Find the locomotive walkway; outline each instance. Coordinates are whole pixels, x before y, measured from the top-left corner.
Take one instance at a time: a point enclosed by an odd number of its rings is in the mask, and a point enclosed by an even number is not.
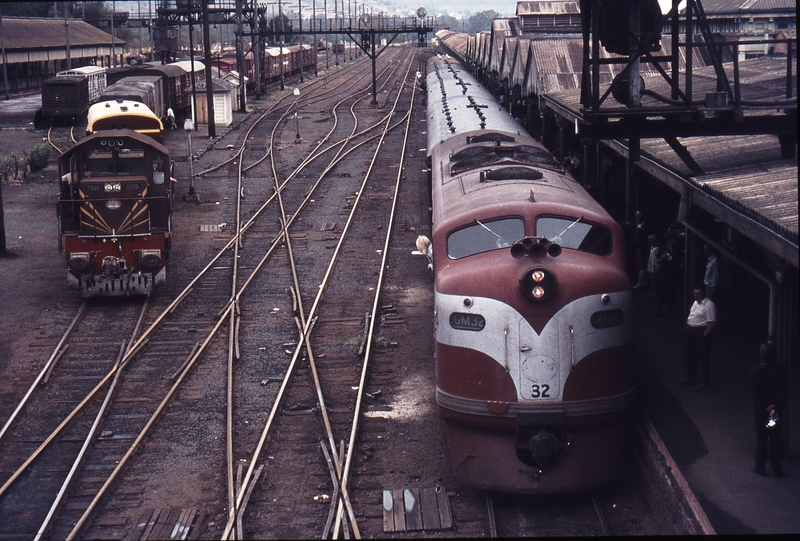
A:
[[[726,321],[724,315],[724,297],[720,304],[720,323],[712,345],[711,364],[711,384],[707,390],[699,392],[677,383],[684,379],[683,358],[683,316],[678,316],[679,306],[671,318],[655,316],[656,297],[646,297],[644,291],[635,290],[634,363],[642,405],[706,514],[716,534],[800,533],[800,514],[796,511],[800,497],[800,463],[797,455],[784,456],[783,466],[785,478],[769,476],[761,477],[749,471],[755,464],[755,440],[748,382],[749,369],[758,362],[758,341],[735,327],[735,322]],[[791,382],[787,421],[795,425],[800,417],[800,385],[795,376]],[[797,449],[797,442],[792,440],[790,449]]]

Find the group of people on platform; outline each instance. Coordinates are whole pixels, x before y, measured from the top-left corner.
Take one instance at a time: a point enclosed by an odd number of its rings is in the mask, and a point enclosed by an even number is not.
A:
[[[655,316],[672,315],[675,299],[680,294],[685,264],[685,233],[677,222],[670,225],[664,236],[665,241],[651,229],[642,212],[635,212],[636,223],[629,230],[633,265],[632,280],[634,289],[646,289],[647,295],[658,296]],[[717,307],[714,299],[718,297],[721,283],[718,257],[713,245],[705,244],[694,256],[695,268],[694,301],[685,322],[684,378],[679,385],[690,386],[696,391],[704,391],[710,384],[710,358],[712,341],[717,325]],[[788,394],[788,375],[786,369],[776,363],[775,346],[770,343],[762,343],[759,350],[759,364],[753,367],[749,375],[749,380],[756,434],[756,465],[751,471],[765,477],[768,460],[774,477],[784,477],[781,465],[782,447],[782,420]]]

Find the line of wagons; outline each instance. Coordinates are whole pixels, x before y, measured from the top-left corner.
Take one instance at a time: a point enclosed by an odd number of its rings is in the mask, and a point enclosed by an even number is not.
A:
[[[316,59],[311,44],[294,45],[284,46],[282,52],[280,47],[266,47],[264,51],[263,74],[263,82],[268,83],[279,81],[281,76],[280,65],[281,53],[283,57],[284,69],[283,73],[284,77],[299,74],[301,69],[306,70],[313,68]],[[212,60],[213,73],[219,72],[224,74],[237,69],[236,53],[232,51],[227,51]],[[244,74],[250,82],[248,90],[250,91],[254,88],[255,80],[255,72],[252,52],[248,52],[244,58]]]
[[[133,66],[125,66],[111,69],[89,66],[62,71],[44,82],[42,88],[42,108],[36,120],[43,121],[71,123],[84,116],[92,105],[98,102],[122,99],[137,101],[144,104],[159,118],[165,118],[167,109],[172,108],[176,115],[189,113],[190,99],[184,91],[192,85],[191,61],[180,61],[162,65],[148,64]],[[195,80],[204,77],[206,67],[200,62],[194,61]]]
[[[121,99],[142,102],[160,119],[166,119],[166,110],[170,107],[177,116],[189,114],[191,106],[191,99],[186,90],[192,86],[191,61],[184,60],[167,64],[144,64],[123,66],[111,69],[89,66],[62,71],[54,77],[44,81],[42,88],[42,108],[36,119],[37,124],[42,121],[64,123],[71,123],[84,116],[92,105],[98,102]],[[284,76],[294,75],[313,66],[314,56],[310,44],[288,46],[283,48]],[[264,77],[267,82],[280,80],[280,47],[269,47],[265,49]],[[215,59],[212,65],[219,71],[226,73],[236,68],[235,54],[229,54]],[[248,54],[245,60],[245,74],[250,81],[255,81],[252,54]],[[195,81],[202,81],[205,77],[205,65],[195,59]]]

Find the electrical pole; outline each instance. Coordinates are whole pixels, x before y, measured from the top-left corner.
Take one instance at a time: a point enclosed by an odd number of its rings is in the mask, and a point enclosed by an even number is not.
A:
[[[210,139],[216,137],[214,106],[213,75],[210,44],[209,2],[208,0],[203,0],[203,25],[204,47],[204,59],[206,66],[205,74],[206,82],[206,92],[208,124],[208,135]]]
[[[70,37],[69,33],[68,12],[67,2],[64,2],[64,16],[65,30],[66,52],[66,68],[71,70],[72,66],[70,48]]]
[[[242,43],[243,35],[243,21],[242,4],[243,0],[236,0],[236,15],[238,27],[238,32],[236,38],[237,69],[239,73],[239,93],[240,97],[239,102],[240,105],[239,110],[242,114],[246,112],[246,92],[244,79],[246,71],[244,65],[244,56]],[[257,87],[259,83],[257,79],[255,83]],[[255,52],[253,56],[255,59]]]
[[[8,80],[7,69],[7,57],[5,47],[3,25],[2,15],[0,13],[0,47],[2,48],[3,70],[4,90],[6,99],[10,99]]]

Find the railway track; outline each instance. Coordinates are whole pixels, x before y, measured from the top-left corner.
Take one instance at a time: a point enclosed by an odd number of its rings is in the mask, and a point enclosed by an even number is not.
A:
[[[64,127],[53,127],[48,128],[47,138],[48,143],[56,152],[60,154],[67,150],[77,142],[74,125],[68,128]]]
[[[113,332],[117,360],[127,366],[109,411],[62,503],[25,500],[32,492],[56,494],[73,465],[33,461],[0,499],[0,514],[20,513],[20,525],[11,531],[35,537],[51,508],[54,519],[41,538],[106,538],[153,539],[175,530],[208,538],[381,536],[386,520],[376,513],[383,489],[442,482],[441,472],[447,469],[441,431],[428,435],[415,429],[415,414],[435,419],[435,407],[423,394],[432,386],[429,335],[401,350],[394,337],[412,318],[430,318],[430,299],[408,297],[409,276],[425,279],[423,260],[413,273],[407,266],[414,239],[428,225],[427,201],[419,202],[412,212],[390,218],[391,209],[424,174],[404,167],[396,151],[387,157],[385,149],[420,151],[420,136],[407,128],[425,120],[425,110],[412,108],[415,79],[409,50],[400,50],[405,59],[387,55],[379,65],[382,81],[378,108],[368,105],[369,86],[356,75],[367,65],[366,59],[303,87],[300,102],[301,142],[296,143],[291,92],[284,94],[218,141],[200,158],[199,213],[185,203],[176,212],[176,240],[166,289],[153,295],[136,338],[130,339],[130,328]],[[457,497],[451,497],[455,516],[481,516],[478,493],[461,486]],[[13,444],[0,436],[0,454],[21,464],[34,443]],[[426,531],[426,536],[481,535],[477,521],[456,522],[451,530]],[[428,437],[439,438],[442,456],[414,457],[415,444]],[[91,415],[71,423],[62,442],[79,448],[76,433],[89,431]],[[86,386],[100,382],[99,369],[70,371]],[[49,385],[68,379],[63,356],[53,371]],[[101,342],[97,328],[76,334],[74,340]],[[45,436],[34,421],[26,438],[38,444]],[[38,468],[54,479],[38,485],[30,474]],[[54,404],[46,401],[23,409],[51,412]],[[71,407],[86,393],[83,389],[63,401]],[[101,317],[133,323],[134,315]],[[119,353],[123,334],[128,345]]]
[[[594,492],[543,497],[521,496],[486,492],[486,501],[489,533],[491,537],[513,537],[595,535],[609,536],[615,534],[609,527],[604,510]]]
[[[90,519],[97,511],[97,505],[105,496],[106,487],[114,485],[119,473],[125,468],[124,464],[145,439],[147,430],[157,419],[163,409],[160,407],[155,413],[149,413],[153,410],[147,410],[147,412],[124,413],[131,410],[130,403],[135,402],[137,394],[144,401],[151,402],[155,401],[155,397],[143,398],[149,394],[131,385],[133,395],[127,398],[117,398],[116,404],[124,404],[128,403],[128,407],[110,415],[109,418],[116,420],[135,418],[139,421],[132,424],[140,427],[149,415],[149,420],[141,430],[138,436],[132,426],[124,429],[125,437],[114,437],[120,433],[120,429],[111,429],[108,425],[104,425],[105,430],[100,432],[110,439],[125,440],[134,440],[127,452],[120,456],[119,448],[112,452],[113,459],[99,459],[103,461],[110,462],[117,465],[100,488],[91,488],[79,481],[71,489],[65,488],[60,491],[64,493],[71,492],[78,495],[78,499],[87,499],[91,493],[97,493],[84,511],[83,506],[76,503],[59,501],[52,506],[53,511],[48,514],[47,525],[42,526],[38,535],[45,535],[51,531],[54,537],[73,538],[81,534],[91,521]],[[197,287],[196,291],[200,291],[201,295],[196,296],[202,298],[201,310],[206,310],[210,303],[210,297],[217,295],[223,310],[223,317],[219,318],[213,326],[212,331],[206,339],[204,346],[210,341],[214,333],[221,327],[221,323],[228,314],[234,314],[235,298],[230,292],[236,292],[236,275],[234,271],[232,284],[227,293],[218,293],[228,288],[220,288],[221,282],[213,279],[206,284]],[[191,322],[173,321],[165,322],[166,314],[171,314],[175,308],[184,298],[194,296],[187,293],[181,295],[166,308],[160,307],[154,311],[147,329],[139,339],[132,345],[133,349],[141,346],[147,339],[151,344],[158,340],[156,330],[159,326],[163,330],[172,330],[171,334],[175,335],[175,329],[183,325],[191,324],[198,325],[196,318],[191,318]],[[168,373],[175,368],[175,363],[162,363],[159,367],[159,372],[156,381],[164,381]],[[184,372],[178,377],[179,381],[187,374],[191,364],[200,356],[202,348],[195,348],[190,355],[191,359],[185,363]],[[164,354],[180,356],[177,351],[166,352],[162,351],[156,354],[146,352],[145,356],[163,359]],[[63,508],[69,511],[60,519],[53,519],[55,524],[50,523],[50,516],[58,516],[58,510]],[[162,400],[162,407],[167,404],[171,396],[173,396],[175,391],[171,390]],[[213,262],[206,266],[207,272],[222,268],[222,266],[213,267],[217,263]],[[121,354],[120,364],[127,363],[130,359],[129,354]],[[134,379],[138,378],[142,382],[150,381],[154,378],[144,376],[133,376]],[[239,246],[240,238],[228,242],[229,246]],[[245,188],[239,186],[236,193],[241,194],[245,192]],[[241,234],[244,228],[237,226],[237,237]],[[81,516],[76,521],[76,509]],[[76,524],[70,532],[68,527],[73,524]],[[182,341],[171,340],[172,345]],[[234,255],[234,264],[239,256]],[[173,377],[179,373],[179,368],[173,375]],[[197,308],[193,305],[189,312]],[[276,239],[271,243],[276,246]],[[123,320],[130,320],[126,316]],[[231,325],[238,326],[235,322]],[[241,154],[245,153],[243,148]],[[229,348],[229,359],[231,354]],[[152,371],[155,366],[151,366]],[[93,448],[97,449],[98,445]],[[233,468],[229,467],[229,471]]]

